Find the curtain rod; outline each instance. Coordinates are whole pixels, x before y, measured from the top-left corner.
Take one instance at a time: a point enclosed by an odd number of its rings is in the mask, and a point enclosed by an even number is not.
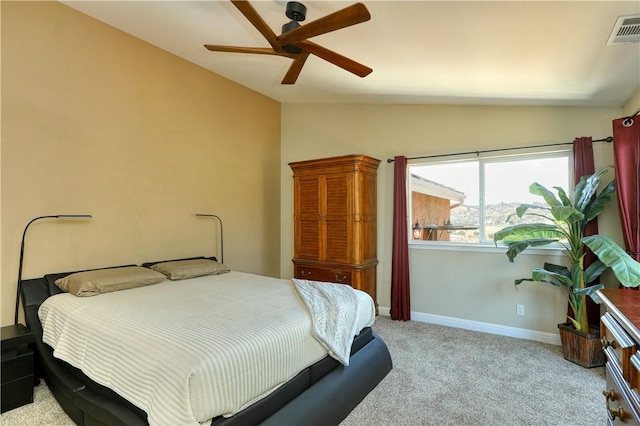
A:
[[[634,117],[640,114],[640,108],[638,108],[633,114],[627,117],[626,117],[622,123],[624,127],[629,127],[633,125],[634,123]]]
[[[515,150],[535,148],[557,146],[568,145],[572,145],[574,142],[568,142],[566,143],[557,143],[551,144],[535,145],[520,147],[516,147],[484,150],[463,152],[444,154],[424,156],[412,157],[406,158],[409,160],[419,159],[434,158],[452,156],[474,154],[478,155],[482,153],[487,153],[494,152]],[[605,142],[609,143],[613,141],[613,137],[610,136],[605,138],[591,141],[594,142]],[[387,159],[387,163],[391,163],[395,161],[391,158]]]

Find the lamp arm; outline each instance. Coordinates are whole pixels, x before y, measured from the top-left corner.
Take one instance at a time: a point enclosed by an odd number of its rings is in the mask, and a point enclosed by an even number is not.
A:
[[[19,262],[18,275],[17,290],[15,311],[14,324],[18,324],[18,314],[20,301],[21,297],[22,279],[23,262],[24,254],[25,238],[29,227],[32,223],[41,219],[50,218],[56,218],[59,216],[51,215],[43,216],[37,217],[28,222],[23,232],[21,241]]]
[[[92,215],[46,215],[37,217],[28,222],[24,229],[21,242],[18,273],[17,290],[15,311],[14,324],[18,324],[18,314],[21,297],[23,264],[25,241],[28,228],[34,222],[43,219],[91,219]]]
[[[224,251],[223,230],[223,223],[220,217],[214,214],[202,214],[198,213],[194,215],[197,217],[213,217],[217,219],[220,225],[220,237],[221,251],[221,255],[220,262],[224,264]]]

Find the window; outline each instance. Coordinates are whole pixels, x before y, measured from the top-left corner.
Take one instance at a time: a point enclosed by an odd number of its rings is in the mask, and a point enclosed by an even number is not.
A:
[[[493,243],[493,233],[504,227],[525,221],[539,221],[544,219],[527,217],[520,219],[514,216],[507,220],[521,203],[541,204],[542,198],[529,193],[529,184],[537,182],[551,190],[555,187],[560,187],[569,194],[571,172],[570,151],[558,152],[443,161],[413,163],[408,165],[409,183],[408,187],[412,227],[410,241],[431,241],[470,244]]]

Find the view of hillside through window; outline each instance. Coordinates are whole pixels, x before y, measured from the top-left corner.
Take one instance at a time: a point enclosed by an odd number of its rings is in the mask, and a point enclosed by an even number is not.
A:
[[[555,192],[554,187],[561,187],[568,194],[570,166],[568,152],[550,155],[524,156],[409,165],[412,221],[414,232],[413,239],[470,243],[493,241],[493,233],[506,226],[524,222],[542,222],[545,218],[531,217],[520,219],[513,216],[507,224],[507,218],[515,213],[516,207],[523,203],[532,204],[544,204],[542,197],[529,193],[530,183],[536,182]]]

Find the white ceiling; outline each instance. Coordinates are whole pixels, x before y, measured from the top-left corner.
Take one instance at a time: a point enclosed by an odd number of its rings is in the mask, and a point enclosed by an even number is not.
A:
[[[295,86],[280,85],[291,62],[288,58],[267,55],[209,52],[202,44],[270,47],[264,38],[229,1],[63,1],[69,6],[187,60],[283,103],[311,103],[322,102],[355,103],[496,104],[513,105],[622,106],[640,87],[640,43],[607,46],[607,41],[618,16],[640,15],[640,1],[364,1],[371,15],[370,21],[312,38],[314,42],[372,68],[374,72],[362,79],[312,55],[307,61]],[[277,35],[288,20],[285,15],[286,0],[252,1],[254,7]],[[303,1],[308,10],[306,23],[350,5],[352,1]]]

